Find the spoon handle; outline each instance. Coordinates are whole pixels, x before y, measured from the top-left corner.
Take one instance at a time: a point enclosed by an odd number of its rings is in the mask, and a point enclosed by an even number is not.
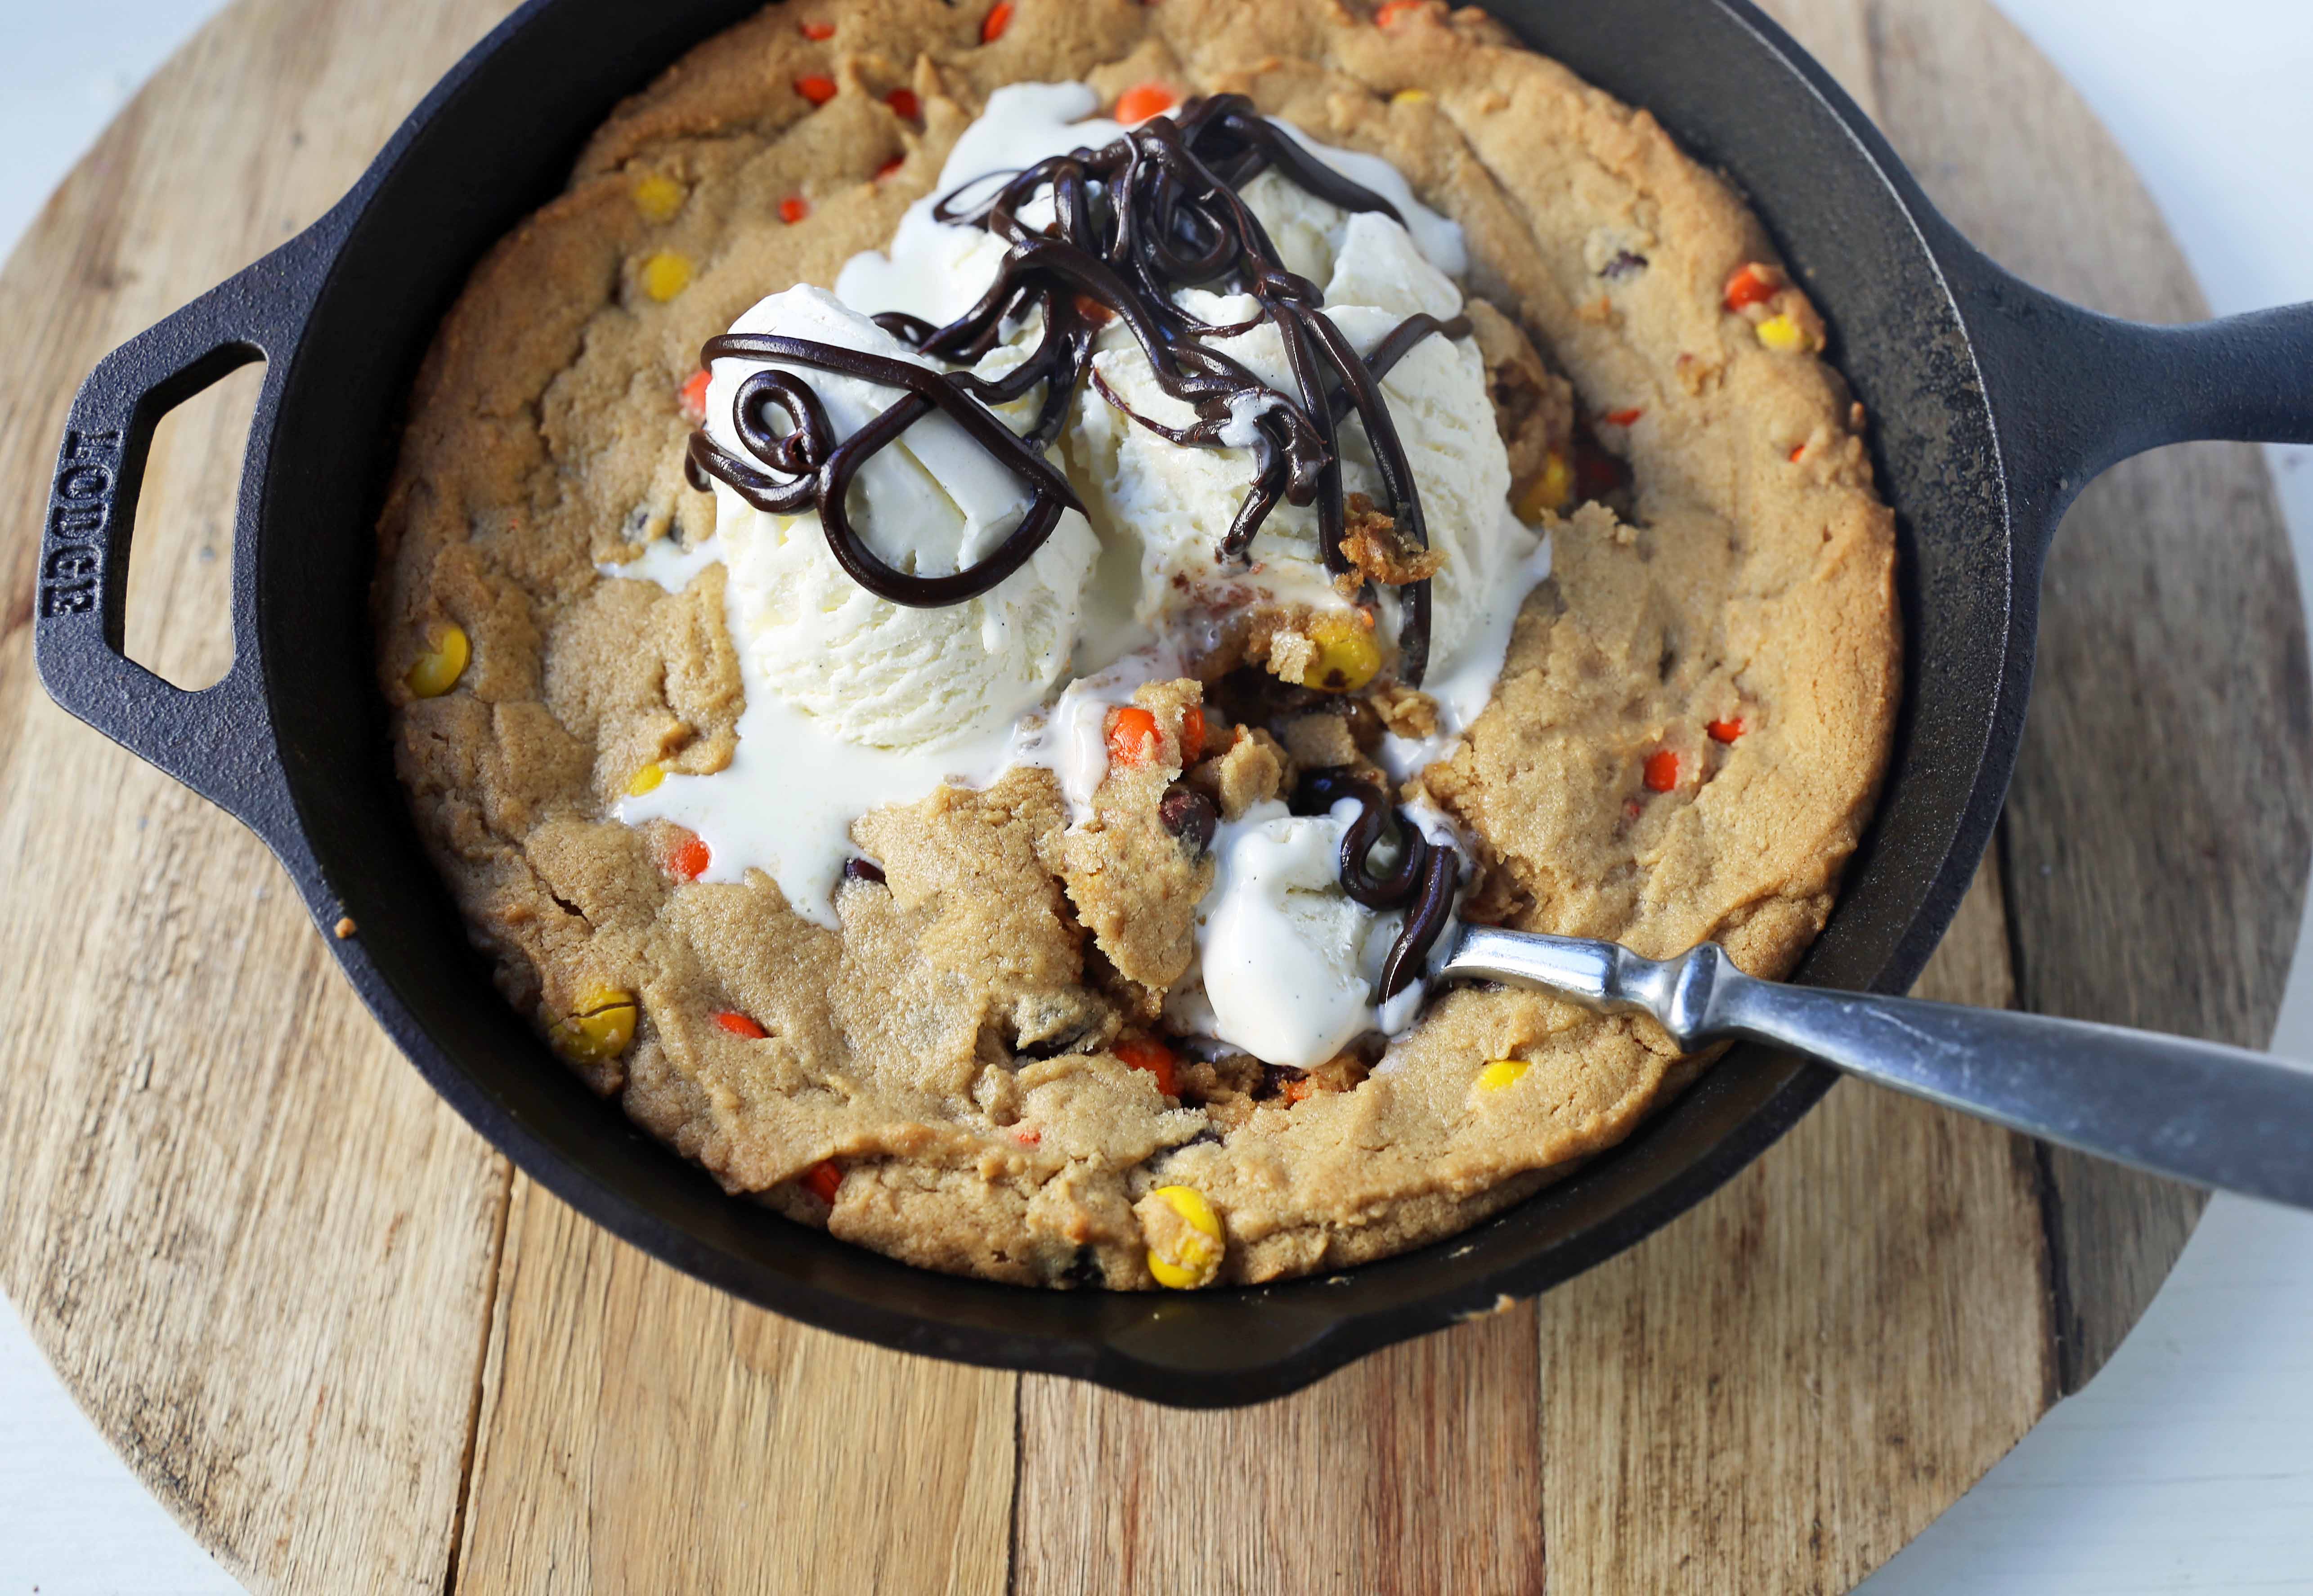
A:
[[[1593,1009],[1649,1013],[1685,1051],[1733,1037],[1770,1043],[2032,1136],[2191,1182],[2313,1209],[2313,1068],[2278,1057],[2204,1041],[2069,1019],[1787,985],[1743,975],[1718,945],[1707,943],[1670,961],[1648,960],[1613,943],[1469,927],[1438,972],[1444,979],[1486,978],[1540,988]]]

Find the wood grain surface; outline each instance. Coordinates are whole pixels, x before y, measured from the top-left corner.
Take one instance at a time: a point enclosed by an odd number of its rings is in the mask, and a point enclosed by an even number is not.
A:
[[[617,1241],[525,1179],[517,1179],[498,1284],[480,1426],[454,1589],[494,1592],[949,1592],[994,1596],[1005,1590],[1016,1440],[1014,1376],[884,1352],[746,1307]]]
[[[2303,795],[2313,789],[2305,624],[2295,574],[2261,452],[2250,445],[2202,443],[2125,462],[2090,486],[2062,525],[2044,582],[2038,678],[2001,830],[2020,999],[2027,1008],[2265,1047],[2286,978],[2313,846]],[[1879,118],[1939,206],[1993,257],[2032,281],[2104,312],[2157,321],[2203,319],[2208,307],[2149,194],[2075,93],[2010,25],[1986,6],[1885,0],[1868,8]],[[2057,1149],[2041,1150],[2055,1252],[2064,1390],[2074,1390],[2102,1364],[2150,1300],[2206,1201],[2200,1192]]]
[[[32,560],[42,493],[73,387],[98,356],[317,217],[485,20],[472,7],[334,3],[245,4],[204,31],[130,105],[48,204],[0,279],[0,484],[4,484],[4,638],[0,638],[0,964],[27,1001],[0,1049],[0,1278],[66,1382],[154,1492],[237,1576],[258,1590],[439,1592],[459,1506],[509,1170],[427,1089],[360,1009],[264,848],[231,820],[61,715],[39,689],[31,667]],[[231,650],[221,623],[238,431],[223,404],[190,411],[158,443],[133,573],[139,653],[180,681],[216,676]]]
[[[171,1510],[255,1591],[1412,1592],[1843,1591],[1900,1547],[2110,1352],[2175,1258],[2198,1200],[1873,1089],[1842,1084],[1782,1143],[1693,1215],[1547,1298],[1374,1356],[1291,1399],[1231,1414],[1177,1414],[1067,1381],[965,1369],[869,1349],[734,1303],[611,1239],[511,1170],[431,1097],[363,1015],[261,848],[227,820],[50,706],[31,671],[31,561],[40,491],[74,383],[101,353],[318,216],[440,72],[506,9],[502,0],[242,0],[164,69],[70,178],[0,279],[0,846],[12,868],[0,951],[31,1003],[0,1039],[0,1283],[95,1419]],[[2306,877],[2308,780],[2306,650],[2285,541],[2255,452],[2205,445],[2135,461],[2096,486],[2067,522],[2050,576],[2039,688],[2003,834],[1921,990],[2261,1042],[2278,1001]],[[2119,153],[2045,63],[1979,0],[1778,0],[1773,10],[1848,84],[1962,226],[2025,275],[2101,308],[2166,320],[2200,312],[2189,275]],[[130,652],[176,681],[213,680],[231,655],[221,616],[246,387],[204,395],[158,440],[131,574]]]

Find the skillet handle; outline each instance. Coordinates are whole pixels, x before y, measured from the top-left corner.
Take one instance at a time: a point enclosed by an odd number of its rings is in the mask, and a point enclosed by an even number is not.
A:
[[[2092,312],[2024,283],[1967,246],[1955,257],[1952,290],[1971,333],[1999,427],[2010,479],[2025,501],[2023,523],[2050,530],[2074,496],[2100,472],[2131,456],[2164,444],[2203,439],[2313,443],[2313,303],[2261,311],[2204,322],[2167,326],[2130,321]]]
[[[1595,1010],[1650,1013],[1684,1053],[1736,1037],[1771,1044],[2020,1132],[2190,1182],[2313,1209],[2313,1065],[2194,1039],[2037,1014],[1790,985],[1745,975],[1719,944],[1706,943],[1671,960],[1650,960],[1613,943],[1473,926],[1464,932],[1439,971],[1447,978],[1489,978],[1535,988]]]
[[[73,405],[48,495],[35,596],[36,657],[43,685],[62,707],[233,814],[278,853],[294,832],[292,811],[267,707],[256,627],[257,508],[286,363],[316,299],[327,222],[251,266],[107,355],[84,382]],[[239,486],[231,599],[234,656],[227,675],[208,688],[188,692],[161,679],[123,653],[127,574],[143,478],[154,430],[165,414],[240,367],[260,359],[269,362]]]

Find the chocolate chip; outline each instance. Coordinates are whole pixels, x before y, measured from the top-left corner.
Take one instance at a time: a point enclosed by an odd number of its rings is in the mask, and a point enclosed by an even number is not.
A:
[[[844,879],[882,883],[886,881],[885,873],[880,866],[863,857],[855,856],[846,860],[842,872]]]
[[[1095,1250],[1088,1244],[1077,1248],[1070,1264],[1061,1276],[1062,1283],[1076,1289],[1096,1290],[1105,1287],[1105,1276]]]
[[[1600,275],[1611,280],[1621,280],[1642,271],[1649,266],[1648,259],[1627,250],[1621,250],[1601,268]]]
[[[1262,1086],[1258,1095],[1265,1099],[1281,1095],[1289,1085],[1302,1079],[1306,1072],[1297,1068],[1263,1063]]]
[[[1309,767],[1299,772],[1297,783],[1287,799],[1293,814],[1306,816],[1326,814],[1334,804],[1345,797],[1355,797],[1368,806],[1385,806],[1387,801],[1378,789],[1358,779],[1354,766]]]
[[[1156,1161],[1156,1166],[1159,1171],[1168,1171],[1186,1150],[1203,1145],[1221,1144],[1224,1140],[1221,1132],[1208,1125],[1188,1140],[1176,1145],[1162,1153]]]
[[[1180,839],[1193,858],[1201,858],[1209,847],[1218,824],[1218,817],[1211,801],[1200,792],[1176,784],[1166,792],[1158,805],[1158,819],[1167,831]]]
[[[1035,1060],[1052,1058],[1088,1050],[1086,1045],[1095,1038],[1095,1030],[1071,1030],[1061,1034],[1018,1044],[1011,1050],[1017,1058]]]

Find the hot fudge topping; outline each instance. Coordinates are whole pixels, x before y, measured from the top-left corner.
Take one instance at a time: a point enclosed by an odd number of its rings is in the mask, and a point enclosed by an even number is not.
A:
[[[940,372],[809,339],[730,334],[709,341],[701,357],[781,360],[903,389],[906,396],[839,446],[808,382],[777,369],[751,374],[734,398],[731,418],[752,464],[699,429],[690,443],[693,486],[720,479],[757,508],[783,514],[814,506],[835,557],[860,584],[898,604],[933,608],[987,592],[1021,566],[1079,500],[1041,452],[1058,438],[1103,325],[1121,319],[1168,395],[1194,408],[1195,424],[1174,428],[1135,413],[1098,377],[1100,393],[1140,425],[1183,447],[1250,447],[1256,477],[1214,557],[1249,564],[1253,537],[1279,501],[1317,507],[1320,557],[1334,578],[1352,578],[1336,429],[1353,410],[1370,440],[1399,540],[1418,550],[1428,547],[1419,493],[1378,381],[1422,338],[1467,336],[1467,320],[1411,315],[1364,358],[1324,314],[1319,286],[1291,271],[1236,189],[1270,168],[1339,208],[1403,220],[1390,201],[1318,161],[1237,95],[1215,95],[1139,124],[1109,145],[1042,160],[976,203],[966,188],[944,197],[933,213],[943,224],[981,225],[1008,246],[995,281],[972,310],[943,329],[901,311],[873,319],[931,357],[970,363],[984,357],[1008,328],[1034,316],[1043,330],[1033,352],[1001,378]],[[1033,488],[1032,506],[996,551],[962,570],[934,577],[901,572],[878,557],[851,528],[846,499],[861,463],[935,408],[954,418]],[[1282,333],[1297,391],[1280,393],[1210,341],[1242,335],[1265,320]],[[1428,665],[1430,586],[1426,575],[1403,583],[1399,675],[1418,687]],[[1190,287],[1250,294],[1256,316],[1224,326],[1207,322],[1176,297]],[[980,408],[1020,400],[1042,386],[1042,408],[1023,437]]]

